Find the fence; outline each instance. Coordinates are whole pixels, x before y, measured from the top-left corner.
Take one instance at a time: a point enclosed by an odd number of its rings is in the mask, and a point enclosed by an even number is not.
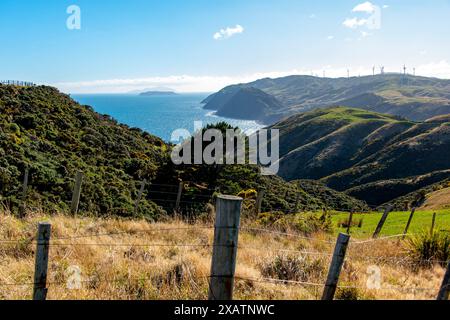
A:
[[[212,249],[211,273],[209,277],[209,299],[227,300],[233,298],[233,286],[235,279],[257,282],[280,283],[323,288],[322,299],[327,300],[333,299],[337,288],[359,288],[355,286],[339,286],[339,277],[345,260],[353,257],[347,255],[348,247],[365,246],[378,241],[393,239],[403,239],[408,235],[408,231],[415,212],[415,207],[411,212],[403,233],[386,237],[380,237],[380,233],[392,208],[386,207],[382,216],[371,239],[359,241],[351,241],[350,236],[354,211],[349,212],[347,234],[340,234],[336,243],[328,240],[315,239],[298,234],[260,228],[240,227],[240,221],[243,199],[230,196],[218,196],[216,206],[216,217],[214,229],[214,243],[206,245],[202,244],[175,244],[179,247],[208,247]],[[334,253],[314,252],[301,250],[281,249],[277,251],[298,254],[304,256],[323,256],[331,259],[327,278],[324,283],[291,280],[287,279],[263,278],[252,279],[235,275],[236,263],[236,256],[239,249],[245,249],[259,251],[266,248],[255,248],[238,245],[239,232],[264,233],[286,237],[292,237],[307,241],[318,241],[330,245],[335,245]],[[172,244],[148,244],[144,243],[136,244],[125,243],[117,244],[88,242],[84,243],[65,243],[60,241],[76,239],[100,237],[106,234],[96,234],[89,236],[62,238],[50,240],[51,225],[47,223],[39,224],[36,245],[36,253],[34,282],[18,285],[33,285],[33,298],[37,300],[45,300],[47,293],[47,269],[49,261],[49,248],[57,246],[139,246],[145,247],[160,246],[175,246]],[[201,187],[211,195],[199,194],[189,200],[183,199],[185,183],[181,182],[177,185],[163,184],[151,184],[152,188],[147,192],[154,196],[151,200],[163,204],[167,210],[179,211],[182,204],[196,204],[209,202],[215,190]],[[73,214],[77,214],[82,190],[83,180],[82,171],[76,174],[71,203],[71,210]],[[21,193],[20,217],[24,216],[26,206],[25,202],[29,185],[29,170],[25,170]],[[450,283],[449,264],[438,295],[438,299],[448,299]],[[140,183],[140,187],[135,203],[135,213],[138,209],[148,182],[144,180]],[[404,258],[375,256],[364,256],[367,260],[403,262]],[[258,192],[255,204],[256,213],[260,213],[263,199],[265,192]],[[400,290],[436,290],[432,288],[403,288]],[[15,243],[15,240],[0,240],[0,245]],[[434,231],[436,214],[433,218],[430,232]],[[17,284],[0,283],[0,287]],[[295,205],[296,209],[300,200],[297,195]],[[202,198],[202,202],[193,201],[198,198]],[[186,229],[180,228],[171,230],[181,231]],[[442,264],[448,262],[440,261],[434,261]],[[170,231],[162,228],[161,232]],[[108,278],[104,281],[113,281]]]
[[[34,300],[45,300],[47,296],[48,286],[58,282],[48,282],[49,251],[53,247],[78,246],[114,246],[173,247],[206,247],[212,250],[211,270],[208,279],[210,300],[229,300],[233,298],[234,280],[242,280],[254,282],[279,283],[287,285],[297,285],[311,287],[318,289],[323,288],[322,295],[322,300],[333,300],[337,288],[360,288],[357,286],[339,285],[340,274],[345,261],[355,257],[348,253],[353,245],[358,252],[361,246],[366,247],[372,243],[400,237],[404,234],[388,237],[381,237],[360,241],[352,241],[349,235],[340,233],[335,244],[333,240],[311,238],[300,234],[286,233],[267,229],[244,227],[240,227],[240,221],[242,206],[242,198],[232,196],[218,195],[216,205],[216,215],[214,227],[214,240],[212,244],[193,244],[181,243],[177,244],[155,243],[98,243],[94,242],[78,243],[70,243],[71,240],[97,238],[105,235],[134,234],[147,231],[132,231],[103,234],[95,234],[63,238],[51,239],[51,225],[45,222],[38,225],[36,241],[34,281],[29,283],[0,283],[0,287],[19,285],[26,285],[33,286],[32,296]],[[249,278],[236,275],[236,257],[239,250],[266,250],[266,248],[241,246],[238,239],[241,232],[266,233],[286,237],[293,237],[308,241],[316,241],[334,247],[333,252],[324,252],[286,249],[285,251],[305,256],[323,256],[331,259],[325,283],[301,281],[263,277],[259,278]],[[450,263],[448,263],[446,272],[437,295],[437,300],[448,300],[450,289]],[[437,288],[417,288],[379,288],[379,290],[419,290],[437,291]],[[193,227],[182,227],[178,228],[163,228],[150,231],[152,232],[185,231]],[[0,239],[0,246],[18,242],[16,240]],[[367,260],[384,258],[382,257],[375,257],[365,256]],[[101,281],[111,282],[115,280],[106,278]],[[212,227],[203,227],[209,229]]]

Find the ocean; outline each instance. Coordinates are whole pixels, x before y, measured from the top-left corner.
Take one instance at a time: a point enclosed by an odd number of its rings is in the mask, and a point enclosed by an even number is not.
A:
[[[108,114],[118,121],[133,127],[137,127],[161,138],[169,143],[173,131],[177,129],[186,129],[192,134],[194,130],[194,121],[201,121],[203,125],[212,124],[223,121],[239,128],[246,132],[257,130],[264,127],[254,121],[232,119],[215,116],[210,110],[203,110],[201,102],[209,94],[182,94],[171,96],[143,96],[127,94],[75,94],[71,97],[81,104],[93,107],[96,112],[103,114]]]

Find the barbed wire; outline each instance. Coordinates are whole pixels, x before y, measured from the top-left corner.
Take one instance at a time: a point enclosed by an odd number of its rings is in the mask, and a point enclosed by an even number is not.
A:
[[[293,253],[297,253],[301,255],[310,255],[323,256],[332,257],[333,255],[334,254],[324,252],[310,251],[305,251],[293,249],[289,249],[277,248],[270,249],[265,247],[263,248],[259,247],[247,246],[238,246],[238,249],[247,249],[267,252],[268,251],[286,252]]]
[[[326,240],[322,239],[317,239],[310,237],[304,236],[297,234],[278,231],[267,229],[260,228],[246,227],[242,227],[241,230],[246,231],[251,231],[260,232],[278,235],[282,236],[291,237],[297,238],[305,240],[321,242],[332,244],[335,244],[335,241]]]

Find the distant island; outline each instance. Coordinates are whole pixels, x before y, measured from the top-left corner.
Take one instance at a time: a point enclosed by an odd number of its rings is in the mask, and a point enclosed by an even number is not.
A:
[[[143,96],[171,96],[176,95],[178,94],[172,91],[144,91],[146,92],[142,92],[138,95]]]

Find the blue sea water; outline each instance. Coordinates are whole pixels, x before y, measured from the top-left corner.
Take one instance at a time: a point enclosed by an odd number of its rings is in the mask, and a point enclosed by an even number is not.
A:
[[[182,94],[171,96],[143,96],[127,94],[78,94],[71,97],[79,103],[93,107],[95,111],[104,114],[108,114],[120,122],[128,125],[132,127],[137,127],[150,133],[160,137],[165,141],[169,141],[173,131],[177,129],[187,129],[192,135],[194,128],[194,121],[202,121],[204,126],[208,124],[213,124],[221,121],[225,121],[231,125],[236,126],[247,132],[256,130],[264,127],[254,121],[240,120],[219,117],[214,115],[210,110],[203,109],[201,102],[208,94]]]

